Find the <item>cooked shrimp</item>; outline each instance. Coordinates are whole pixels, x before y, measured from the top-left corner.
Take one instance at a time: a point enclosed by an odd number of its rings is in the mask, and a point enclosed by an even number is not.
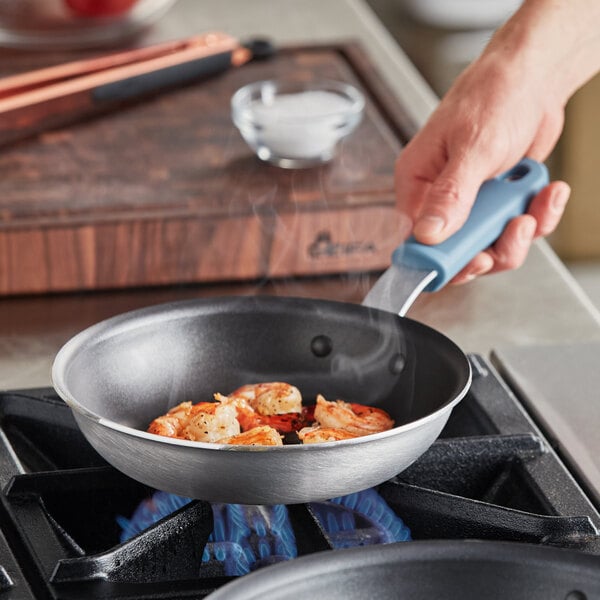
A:
[[[230,405],[235,407],[237,415],[237,419],[241,427],[241,431],[247,431],[255,427],[264,425],[259,415],[250,405],[248,400],[241,395],[237,396],[232,395],[226,396],[216,392],[214,395],[215,400],[224,404]]]
[[[282,382],[269,382],[267,383],[249,384],[241,387],[230,394],[228,398],[242,398],[248,401],[251,407],[261,415],[271,415],[291,413],[298,413],[302,411],[302,397],[300,391],[295,386]]]
[[[185,425],[193,403],[188,401],[181,403],[169,410],[166,414],[156,418],[150,424],[147,431],[154,434],[170,437],[180,437],[181,430]]]
[[[281,433],[287,433],[298,430],[307,425],[315,419],[309,419],[309,409],[303,406],[301,412],[292,412],[283,414],[263,415],[253,409],[248,400],[241,396],[237,396],[232,395],[227,397],[217,393],[214,398],[221,402],[233,404],[236,408],[237,412],[237,418],[240,424],[242,431],[247,431],[260,426],[269,426]]]
[[[201,402],[192,406],[188,418],[187,423],[180,433],[183,438],[189,440],[207,442],[217,442],[223,439],[240,434],[240,425],[237,419],[237,412],[235,406],[230,403]]]
[[[366,435],[387,430],[393,427],[394,422],[386,412],[379,408],[352,403],[348,403],[341,400],[333,401],[328,401],[321,395],[317,395],[317,402],[314,415],[317,422],[323,427],[343,429],[358,436]]]
[[[298,431],[298,436],[304,444],[308,444],[337,441],[359,437],[355,434],[342,428],[324,427],[317,425],[312,427],[306,427]]]
[[[221,443],[243,445],[254,445],[277,446],[283,445],[282,438],[280,434],[273,428],[268,426],[259,426],[242,433],[220,440]]]
[[[328,402],[322,395],[318,395],[316,405],[303,406],[300,390],[282,381],[244,385],[227,396],[217,393],[213,396],[217,402],[182,403],[172,408],[166,414],[154,419],[148,428],[149,433],[195,441],[248,445],[282,445],[282,434],[296,431],[304,444],[337,441],[362,436],[390,429],[395,424],[386,412],[378,408],[337,400]]]

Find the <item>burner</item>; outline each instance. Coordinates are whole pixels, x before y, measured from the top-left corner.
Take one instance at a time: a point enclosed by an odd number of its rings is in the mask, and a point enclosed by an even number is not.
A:
[[[227,576],[243,575],[263,566],[294,558],[298,555],[295,536],[286,505],[254,506],[234,504],[212,504],[214,527],[203,553],[202,568],[214,572],[215,563],[220,564],[222,572]],[[324,502],[315,502],[308,505],[316,520],[327,536],[333,549],[410,540],[410,531],[375,490],[367,490]],[[163,518],[189,503],[190,499],[157,490],[150,498],[141,502],[130,519],[119,517],[118,522],[122,529],[121,542],[125,542]]]

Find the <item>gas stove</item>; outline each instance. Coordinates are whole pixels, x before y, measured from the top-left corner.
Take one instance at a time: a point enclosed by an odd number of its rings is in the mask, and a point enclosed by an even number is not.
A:
[[[469,355],[475,378],[468,396],[456,407],[440,438],[414,465],[375,489],[326,502],[286,506],[261,507],[214,505],[153,490],[123,475],[105,463],[80,434],[69,409],[50,388],[0,392],[0,598],[14,600],[120,599],[139,600],[202,598],[234,579],[274,563],[317,552],[370,544],[391,543],[411,544],[411,540],[468,539],[514,541],[568,548],[600,556],[600,513],[564,462],[558,456],[513,393],[489,363],[477,355]]]

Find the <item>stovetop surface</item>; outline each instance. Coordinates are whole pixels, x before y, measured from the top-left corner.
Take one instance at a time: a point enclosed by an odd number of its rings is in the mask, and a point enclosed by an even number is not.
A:
[[[596,400],[600,386],[600,371],[597,366],[597,358],[600,354],[600,342],[588,342],[517,346],[512,345],[496,349],[490,358],[542,430],[546,438],[575,473],[596,505],[600,505],[600,437],[597,432],[600,421],[600,404]]]
[[[0,392],[0,598],[9,600],[97,598],[154,599],[201,598],[231,579],[218,565],[200,565],[207,540],[214,527],[214,507],[198,499],[184,504],[170,516],[124,542],[122,525],[154,491],[114,470],[89,446],[78,429],[68,407],[49,389]],[[413,465],[393,479],[378,486],[377,492],[410,529],[412,539],[479,539],[515,541],[569,548],[600,555],[600,514],[513,395],[491,367],[477,355],[471,355],[474,377],[470,393],[454,410],[439,440]],[[286,507],[299,556],[336,547],[332,537],[320,523],[314,505],[295,505]]]

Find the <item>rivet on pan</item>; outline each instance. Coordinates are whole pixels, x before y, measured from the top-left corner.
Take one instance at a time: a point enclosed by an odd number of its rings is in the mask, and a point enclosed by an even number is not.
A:
[[[565,600],[587,600],[587,595],[580,591],[576,590],[570,592],[565,596]]]
[[[404,369],[406,365],[406,360],[405,356],[399,353],[396,353],[390,358],[388,366],[389,369],[392,374],[397,375],[401,373]]]
[[[317,335],[312,339],[311,344],[311,350],[313,354],[317,357],[325,357],[331,353],[333,346],[333,342],[328,336],[324,335]]]

